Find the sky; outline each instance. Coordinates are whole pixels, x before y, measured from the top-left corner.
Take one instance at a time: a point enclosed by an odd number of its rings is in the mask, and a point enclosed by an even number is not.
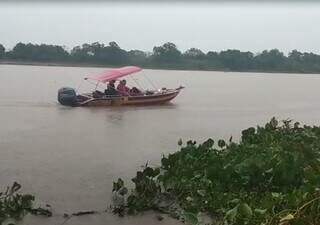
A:
[[[91,3],[87,3],[74,1],[66,3],[48,3],[30,2],[24,3],[12,2],[0,3],[0,43],[10,50],[18,42],[42,44],[40,43],[63,45],[69,50],[74,46],[86,43],[100,42],[107,44],[111,41],[116,41],[120,47],[127,50],[136,49],[147,51],[152,51],[153,47],[161,45],[166,42],[174,42],[180,50],[184,51],[192,47],[199,48],[205,52],[210,51],[219,51],[229,49],[236,49],[258,53],[264,50],[277,48],[286,53],[294,49],[304,52],[311,52],[320,53],[320,4],[310,2],[300,3],[290,3],[286,2],[278,3],[231,2],[225,3],[218,2],[212,3],[203,1],[196,4],[187,2],[163,3],[155,3],[149,4],[145,2],[133,3],[123,1],[122,3],[96,1]]]

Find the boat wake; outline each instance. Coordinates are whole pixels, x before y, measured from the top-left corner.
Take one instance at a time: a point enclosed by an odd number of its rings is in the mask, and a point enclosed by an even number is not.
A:
[[[59,104],[56,102],[43,102],[25,101],[0,101],[0,107],[4,107],[2,108],[9,107],[35,107],[48,108],[55,107]]]

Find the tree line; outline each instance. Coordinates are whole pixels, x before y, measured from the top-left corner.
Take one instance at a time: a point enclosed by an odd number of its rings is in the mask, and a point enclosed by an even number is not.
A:
[[[231,49],[218,52],[214,51],[210,51],[206,53],[197,48],[190,48],[184,52],[180,51],[174,43],[168,42],[160,46],[155,46],[152,52],[146,52],[139,50],[124,50],[115,42],[111,42],[107,45],[97,42],[90,44],[85,44],[75,47],[69,52],[63,46],[42,44],[41,45],[29,43],[28,44],[20,43],[16,44],[12,50],[6,50],[4,46],[0,44],[0,61],[27,62],[34,62],[76,64],[83,64],[112,66],[133,65],[141,66],[147,68],[174,69],[201,70],[241,71],[276,72],[311,73],[320,73],[320,55],[294,50],[287,55],[277,49],[265,50],[257,54],[247,51],[247,52]]]

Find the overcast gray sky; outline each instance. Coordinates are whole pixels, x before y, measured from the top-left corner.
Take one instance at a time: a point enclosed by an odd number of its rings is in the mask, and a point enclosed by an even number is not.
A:
[[[178,48],[183,51],[192,47],[196,47],[206,51],[213,50],[218,51],[226,49],[233,49],[248,50],[256,53],[266,49],[278,48],[286,53],[294,48],[303,51],[320,53],[320,4],[311,3],[299,4],[283,3],[279,4],[273,3],[256,4],[252,3],[230,3],[226,4],[218,3],[211,4],[204,2],[197,4],[178,3],[150,4],[143,3],[133,4],[124,2],[120,4],[98,2],[87,4],[77,2],[54,4],[27,3],[23,4],[13,3],[0,4],[0,42],[7,48],[11,48],[18,42],[46,43],[51,44],[65,45],[69,48],[84,43],[91,43],[97,41],[105,43],[116,41],[124,50],[135,49],[151,51],[153,47],[169,41],[177,44]]]

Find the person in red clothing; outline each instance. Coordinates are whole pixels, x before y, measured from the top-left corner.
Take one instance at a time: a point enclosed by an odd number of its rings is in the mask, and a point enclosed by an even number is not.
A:
[[[120,95],[124,96],[128,96],[129,94],[129,90],[130,90],[126,85],[126,80],[121,80],[117,87],[117,89]]]

